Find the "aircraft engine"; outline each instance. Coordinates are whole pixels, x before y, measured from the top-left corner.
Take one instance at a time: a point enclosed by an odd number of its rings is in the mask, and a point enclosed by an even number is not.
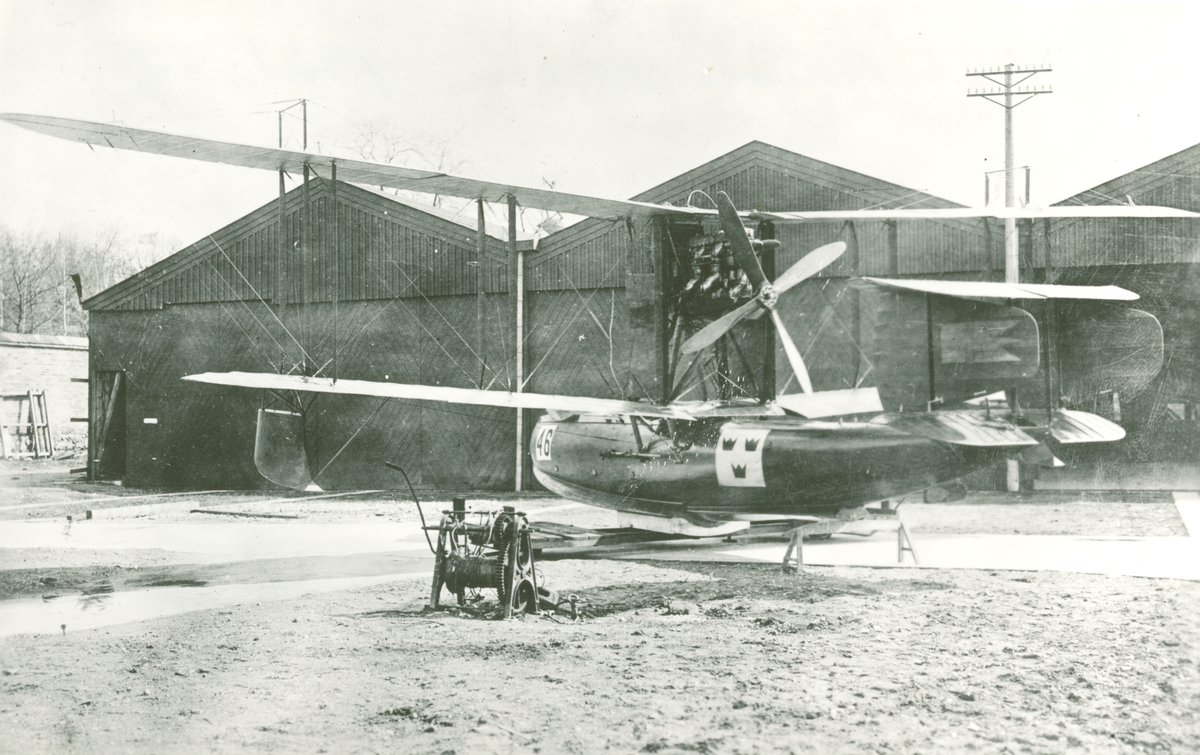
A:
[[[690,264],[691,276],[681,289],[679,301],[680,310],[690,316],[709,317],[721,314],[750,300],[756,293],[745,271],[739,266],[723,231],[712,234],[698,234],[692,237],[683,251],[683,264]],[[760,255],[765,244],[777,248],[780,242],[752,240],[751,244],[756,255]]]

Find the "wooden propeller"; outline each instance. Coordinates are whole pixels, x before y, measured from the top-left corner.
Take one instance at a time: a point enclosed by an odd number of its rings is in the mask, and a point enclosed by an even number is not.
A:
[[[776,308],[779,296],[825,268],[844,253],[846,246],[844,242],[837,242],[818,248],[805,256],[786,271],[773,283],[767,280],[732,201],[723,191],[717,197],[719,217],[727,240],[731,244],[735,259],[747,276],[756,293],[753,299],[710,323],[687,340],[681,347],[682,353],[692,353],[713,344],[741,320],[765,312],[769,314],[779,335],[791,367],[805,393],[812,393],[811,381],[800,353],[786,329]]]

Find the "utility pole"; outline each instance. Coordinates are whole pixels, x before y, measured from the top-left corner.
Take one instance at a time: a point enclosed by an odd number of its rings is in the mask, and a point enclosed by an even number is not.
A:
[[[283,114],[297,106],[301,107],[302,113],[301,117],[302,121],[302,140],[303,148],[307,149],[307,99],[301,99],[277,111],[278,127],[278,147],[283,148]]]
[[[969,90],[967,97],[982,97],[1003,107],[1005,112],[1005,207],[1010,208],[1015,206],[1013,124],[1013,109],[1039,94],[1049,94],[1053,92],[1049,87],[1027,86],[1021,88],[1021,84],[1038,73],[1051,71],[1050,66],[1019,66],[1010,63],[1001,68],[968,70],[966,76],[980,76],[995,84],[1000,85],[1000,89]],[[1014,217],[1005,218],[1005,283],[1019,283],[1020,271],[1019,238]],[[1016,460],[1007,460],[1006,488],[1011,492],[1018,492],[1020,488],[1020,462]],[[1015,388],[1008,395],[1014,415],[1020,411]],[[1014,96],[1022,97],[1014,103]],[[1028,202],[1028,187],[1025,195]],[[1017,75],[1022,78],[1014,80]]]
[[[1013,110],[1036,95],[1053,93],[1049,87],[1028,86],[1020,87],[1022,83],[1038,73],[1052,71],[1049,66],[1019,66],[1007,63],[1003,68],[968,70],[967,77],[979,76],[999,85],[1000,89],[969,90],[967,97],[982,97],[1003,107],[1005,112],[1005,207],[1013,207],[1015,203],[1015,191],[1013,131]],[[1005,218],[1005,282],[1010,283],[1019,283],[1019,249],[1015,218]],[[1014,102],[1014,97],[1021,97],[1019,101]],[[1017,75],[1022,78],[1014,80]]]
[[[307,99],[301,99],[277,111],[278,133],[278,145],[281,150],[284,146],[283,127],[283,114],[299,105],[302,111],[302,149],[307,150]],[[283,180],[284,174],[282,168],[279,172],[281,184]]]

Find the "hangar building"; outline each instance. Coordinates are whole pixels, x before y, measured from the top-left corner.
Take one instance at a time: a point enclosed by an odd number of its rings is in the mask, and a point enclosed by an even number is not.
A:
[[[266,400],[255,391],[180,382],[183,375],[211,371],[306,372],[342,378],[512,390],[521,354],[526,391],[665,400],[677,382],[670,296],[689,272],[678,265],[680,247],[705,230],[694,223],[581,221],[539,240],[506,238],[506,229],[489,227],[479,256],[474,221],[357,186],[317,178],[85,302],[90,314],[90,473],[93,478],[121,477],[136,485],[203,489],[273,487],[254,467],[256,413]],[[862,275],[1003,279],[1003,226],[992,221],[905,221],[763,227],[783,242],[774,266],[781,271],[817,245],[846,239],[848,254],[803,286],[785,317],[819,389],[875,384],[862,336],[875,324],[850,278]],[[530,486],[515,410],[322,395],[309,410],[308,448],[317,484],[326,489],[395,488],[403,483],[384,463],[400,464],[418,488],[512,489],[519,476]],[[1023,224],[1023,279],[1120,284],[1140,293],[1166,329],[1168,367],[1147,395],[1124,405],[1125,417],[1151,438],[1164,417],[1191,417],[1200,398],[1195,368],[1200,232],[1184,221],[1054,221]],[[798,210],[960,206],[948,201],[755,141],[636,196],[636,200],[683,204],[694,191],[727,192],[739,209]],[[1199,146],[1072,198],[1067,203],[1111,203],[1113,196],[1200,211],[1194,175]],[[523,310],[523,333],[516,332],[518,301]]]

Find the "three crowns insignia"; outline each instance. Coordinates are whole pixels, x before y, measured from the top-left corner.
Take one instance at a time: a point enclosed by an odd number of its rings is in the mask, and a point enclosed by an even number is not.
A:
[[[746,438],[744,442],[744,448],[746,452],[755,452],[761,439],[758,438]],[[730,451],[734,450],[738,438],[722,438],[722,451]]]
[[[762,437],[740,437],[721,437],[721,451],[733,453],[739,461],[746,460],[740,464],[729,461],[733,479],[747,480],[748,469],[750,460],[743,457],[739,458],[735,455],[744,453],[751,454],[757,453]],[[742,449],[737,449],[738,440],[742,441]]]

